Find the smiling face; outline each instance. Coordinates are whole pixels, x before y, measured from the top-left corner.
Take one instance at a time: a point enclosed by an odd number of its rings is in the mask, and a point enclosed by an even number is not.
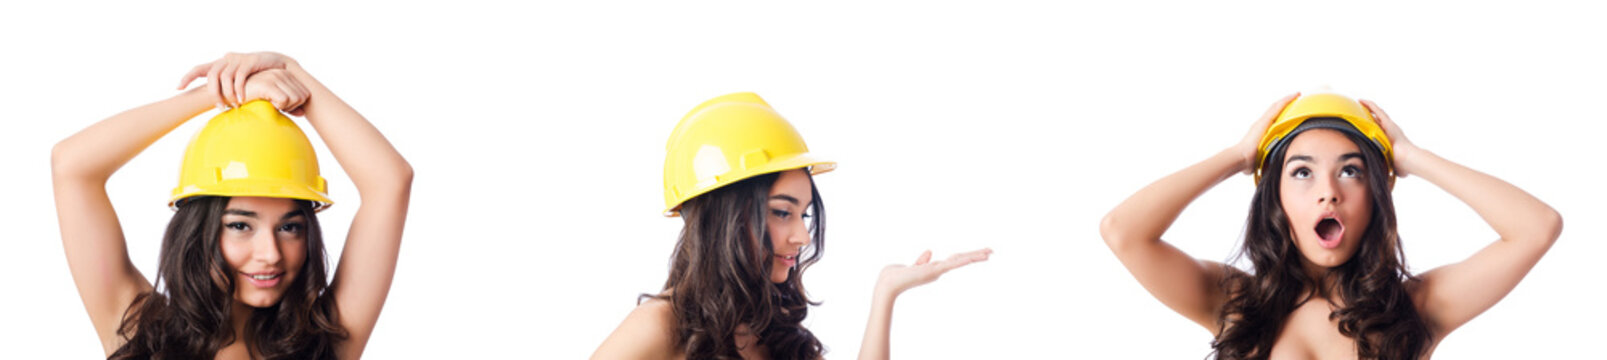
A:
[[[296,279],[307,257],[307,238],[308,220],[292,199],[256,197],[235,197],[230,199],[221,218],[223,227],[218,240],[223,255],[233,273],[235,285],[235,301],[257,308],[275,306],[283,296],[287,289]]]
[[[811,215],[813,186],[806,170],[796,169],[782,172],[772,186],[766,201],[768,210],[766,216],[765,225],[772,249],[772,267],[770,273],[770,281],[774,283],[782,283],[787,281],[791,269],[797,265],[798,258],[804,248],[811,240],[809,225]]]
[[[1355,254],[1363,234],[1368,227],[1372,217],[1372,202],[1366,173],[1377,169],[1366,169],[1359,147],[1340,131],[1326,129],[1312,129],[1301,133],[1291,140],[1284,157],[1279,189],[1282,207],[1287,217],[1291,237],[1308,265],[1330,268],[1343,264]]]

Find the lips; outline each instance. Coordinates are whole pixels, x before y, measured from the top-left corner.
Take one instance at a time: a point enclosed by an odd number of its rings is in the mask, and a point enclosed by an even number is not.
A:
[[[1314,229],[1319,238],[1319,245],[1327,249],[1333,249],[1338,247],[1342,241],[1344,232],[1344,226],[1335,215],[1327,215],[1318,222]]]
[[[251,285],[261,288],[269,288],[278,284],[283,278],[283,272],[269,271],[270,272],[247,273],[241,273]]]
[[[793,254],[789,255],[774,255],[780,262],[788,267],[792,267],[796,266],[797,262],[797,254]]]

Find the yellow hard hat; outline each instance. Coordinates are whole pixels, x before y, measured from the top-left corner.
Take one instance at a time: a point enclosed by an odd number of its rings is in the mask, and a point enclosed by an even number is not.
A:
[[[1309,119],[1318,118],[1338,118],[1349,124],[1349,128],[1345,128],[1342,124],[1337,126],[1318,126],[1344,131],[1353,131],[1370,140],[1382,153],[1387,167],[1392,165],[1392,149],[1391,144],[1385,133],[1372,116],[1371,112],[1355,100],[1339,94],[1323,92],[1302,95],[1287,105],[1272,123],[1260,141],[1254,179],[1259,184],[1266,159],[1277,147],[1286,145],[1293,132]]]
[[[191,140],[184,155],[178,186],[173,191],[168,207],[175,209],[181,200],[195,196],[244,196],[290,198],[313,201],[318,211],[333,205],[327,196],[326,181],[320,176],[316,153],[301,129],[266,101],[256,100],[214,116]]]
[[[687,200],[715,189],[757,175],[807,167],[812,174],[820,174],[833,170],[837,163],[812,157],[800,133],[756,94],[745,92],[716,97],[695,107],[678,123],[668,140],[664,172],[665,216],[679,216],[679,206]]]

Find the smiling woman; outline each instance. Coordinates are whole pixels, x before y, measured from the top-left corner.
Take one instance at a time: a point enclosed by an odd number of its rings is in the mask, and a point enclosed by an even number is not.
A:
[[[681,217],[684,225],[672,256],[669,277],[658,294],[644,294],[638,306],[592,355],[596,359],[820,359],[826,348],[802,323],[814,302],[808,299],[801,277],[810,266],[819,261],[824,251],[825,207],[811,176],[833,170],[837,163],[813,157],[796,129],[754,93],[735,93],[711,99],[690,111],[671,133],[664,169],[666,215]],[[871,317],[866,327],[859,359],[886,359],[889,355],[889,335],[893,300],[906,290],[932,281],[949,270],[987,259],[992,250],[983,249],[932,262],[928,251],[911,266],[891,265],[883,269],[875,287]]]
[[[109,359],[202,358],[330,359],[360,357],[388,292],[394,272],[411,185],[412,168],[367,121],[288,57],[273,53],[235,54],[195,67],[181,82],[181,87],[202,76],[208,83],[171,98],[122,113],[88,127],[56,145],[52,155],[53,182],[63,242],[75,283]],[[234,107],[213,118],[191,141],[169,206],[175,210],[162,242],[158,272],[153,285],[131,264],[117,218],[105,189],[106,180],[123,164],[181,123],[211,108],[216,104]],[[363,199],[348,234],[340,270],[330,282],[317,212],[331,206],[310,140],[280,110],[305,117],[321,134],[339,162],[364,165],[347,169]]]

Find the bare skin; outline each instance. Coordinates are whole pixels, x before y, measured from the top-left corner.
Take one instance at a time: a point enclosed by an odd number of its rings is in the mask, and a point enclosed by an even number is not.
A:
[[[906,290],[932,282],[947,271],[987,259],[992,252],[989,248],[951,255],[947,260],[931,261],[931,251],[924,252],[913,265],[890,265],[881,270],[874,293],[871,312],[862,341],[858,359],[887,359],[890,355],[889,338],[893,303]],[[591,359],[686,359],[675,344],[676,320],[672,308],[667,300],[651,299],[637,306],[592,355]],[[802,169],[784,172],[772,187],[769,203],[772,218],[765,222],[778,255],[797,254],[810,240],[802,213],[812,200],[812,187]],[[743,349],[739,352],[745,360],[767,359],[768,350],[760,346],[747,346],[757,343],[757,338],[740,330],[733,341]],[[786,282],[786,267],[772,269],[771,281],[775,283]]]
[[[131,264],[119,222],[105,190],[106,181],[116,170],[166,133],[218,104],[237,105],[248,100],[263,99],[294,115],[304,114],[357,187],[361,199],[329,289],[335,295],[341,323],[351,336],[340,347],[341,358],[359,358],[378,318],[393,279],[410,193],[413,170],[376,128],[291,59],[276,53],[230,54],[215,62],[199,65],[181,80],[181,87],[202,76],[209,82],[173,97],[120,113],[97,123],[58,143],[52,153],[53,183],[63,242],[75,283],[106,354],[112,354],[128,340],[116,334],[122,316],[136,295],[153,290],[151,283]],[[263,253],[247,255],[261,261],[273,260],[266,249],[288,240],[277,237],[273,240],[258,239]],[[243,342],[238,341],[219,352],[218,358],[243,358],[246,354]],[[274,301],[253,298],[248,304],[276,303],[278,295],[270,294]],[[242,333],[243,319],[236,315],[236,333]],[[237,271],[251,272],[253,268],[234,265]],[[236,308],[237,314],[250,309]],[[228,206],[237,207],[235,198]]]
[[[1496,231],[1500,238],[1463,261],[1436,268],[1419,275],[1420,281],[1406,285],[1417,311],[1429,327],[1433,344],[1498,302],[1515,287],[1558,238],[1562,227],[1561,216],[1546,204],[1506,182],[1449,161],[1416,146],[1376,104],[1363,100],[1393,144],[1396,176],[1415,175],[1429,181],[1469,205]],[[1239,144],[1149,185],[1113,209],[1101,222],[1101,233],[1107,245],[1130,272],[1152,295],[1170,308],[1218,336],[1217,323],[1229,294],[1217,285],[1228,271],[1239,271],[1216,262],[1193,258],[1159,238],[1188,204],[1205,191],[1237,173],[1253,171],[1258,140],[1279,112],[1299,94],[1294,94],[1277,101],[1250,130]],[[1338,334],[1337,323],[1327,319],[1332,306],[1325,301],[1309,301],[1291,314],[1270,355],[1275,358],[1355,359],[1355,340]],[[1338,200],[1340,205],[1359,196],[1343,177],[1343,160],[1333,157],[1349,150],[1330,142],[1308,150],[1317,161],[1328,161],[1310,175],[1323,182],[1290,198],[1292,183],[1285,178],[1283,191],[1286,206],[1292,201]],[[1299,243],[1308,271],[1317,274],[1349,257],[1354,251],[1307,252],[1309,243]],[[1302,233],[1296,226],[1296,242],[1316,241]],[[1345,229],[1346,237],[1364,232],[1364,226]],[[1304,132],[1293,141],[1305,143],[1301,138],[1321,132]],[[1311,220],[1291,217],[1295,225]],[[1319,298],[1337,299],[1318,293]]]

